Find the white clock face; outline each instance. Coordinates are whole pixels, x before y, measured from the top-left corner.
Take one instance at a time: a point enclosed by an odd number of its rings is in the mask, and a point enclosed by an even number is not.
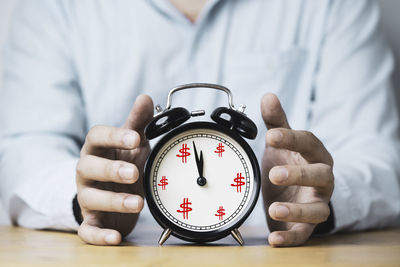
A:
[[[175,225],[188,230],[202,232],[213,231],[235,222],[243,214],[250,203],[252,197],[254,184],[254,174],[252,164],[247,154],[239,143],[229,136],[221,132],[209,129],[193,129],[184,132],[174,137],[164,144],[155,156],[150,174],[151,194],[156,205],[163,215]],[[199,183],[200,172],[206,182],[203,186]]]

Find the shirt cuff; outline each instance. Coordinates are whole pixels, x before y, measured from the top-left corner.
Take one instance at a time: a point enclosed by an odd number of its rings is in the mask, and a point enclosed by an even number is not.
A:
[[[19,210],[17,217],[17,223],[24,227],[39,229],[77,230],[79,226],[74,217],[72,205],[72,201],[76,193],[75,172],[78,159],[72,159],[61,163],[57,164],[33,177],[16,190],[15,196],[20,199],[19,206],[21,206],[14,210]]]
[[[358,219],[359,212],[356,205],[355,196],[352,192],[347,182],[345,177],[351,177],[351,173],[334,172],[335,180],[335,185],[332,197],[330,202],[334,211],[335,223],[332,233],[347,229],[356,223]],[[346,170],[351,171],[349,168]],[[354,175],[358,175],[356,172]]]

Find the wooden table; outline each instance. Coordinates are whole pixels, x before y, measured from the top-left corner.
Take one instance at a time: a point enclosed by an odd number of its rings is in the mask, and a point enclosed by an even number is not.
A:
[[[228,237],[218,242],[207,245],[193,245],[171,237],[162,248],[156,245],[160,231],[143,231],[135,236],[129,238],[122,246],[112,247],[93,246],[82,243],[76,234],[46,231],[37,231],[14,227],[2,226],[0,230],[0,266],[28,265],[33,266],[63,266],[67,265],[80,266],[97,266],[101,265],[114,266],[244,266],[344,266],[400,266],[400,229],[393,229],[350,234],[342,234],[326,237],[313,237],[305,246],[289,248],[273,248],[268,246],[264,236],[256,233],[263,229],[241,229],[247,246],[239,247],[232,238]]]

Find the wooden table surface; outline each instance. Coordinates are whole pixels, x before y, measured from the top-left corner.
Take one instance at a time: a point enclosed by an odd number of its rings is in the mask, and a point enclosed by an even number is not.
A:
[[[175,238],[170,238],[163,247],[157,246],[159,231],[143,231],[135,236],[131,237],[121,246],[111,247],[94,246],[85,244],[80,241],[76,234],[46,231],[37,231],[14,227],[2,226],[0,230],[0,266],[19,266],[23,265],[36,266],[64,266],[68,265],[79,266],[105,266],[247,266],[347,266],[400,266],[400,229],[394,229],[348,234],[341,234],[325,237],[313,237],[305,246],[289,248],[273,248],[268,245],[264,237],[259,237],[259,229],[241,229],[246,245],[242,247],[238,246],[231,237],[206,245],[198,245],[186,243]]]

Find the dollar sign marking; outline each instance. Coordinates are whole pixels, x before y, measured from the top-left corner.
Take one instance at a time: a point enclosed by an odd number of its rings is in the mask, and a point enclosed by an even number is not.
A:
[[[223,149],[224,147],[222,143],[219,143],[219,144],[216,149],[218,150],[214,151],[214,152],[218,154],[218,157],[222,157],[222,152],[226,151]]]
[[[236,187],[237,191],[237,192],[241,192],[241,187],[246,183],[241,180],[245,178],[243,176],[242,178],[242,173],[237,173],[237,177],[233,179],[235,180],[233,181],[237,184],[231,184],[231,186]]]
[[[178,211],[176,212],[183,213],[183,219],[188,219],[188,212],[192,211],[192,208],[188,206],[192,204],[192,203],[188,201],[188,198],[184,198],[182,204],[180,204],[180,208],[182,208],[182,210],[176,210]]]
[[[182,163],[187,163],[187,158],[190,154],[190,153],[186,151],[190,150],[189,146],[188,148],[186,142],[185,144],[182,144],[182,148],[178,150],[182,154],[178,154],[175,156],[183,158],[182,159]]]
[[[214,215],[220,218],[219,219],[220,221],[223,220],[223,215],[225,215],[224,211],[226,210],[222,207],[224,206],[219,206],[219,209],[217,210],[217,214]]]
[[[160,183],[157,185],[161,186],[162,190],[165,190],[166,189],[166,185],[168,185],[168,181],[167,183],[168,179],[167,180],[166,176],[162,176],[162,179],[160,179]]]

